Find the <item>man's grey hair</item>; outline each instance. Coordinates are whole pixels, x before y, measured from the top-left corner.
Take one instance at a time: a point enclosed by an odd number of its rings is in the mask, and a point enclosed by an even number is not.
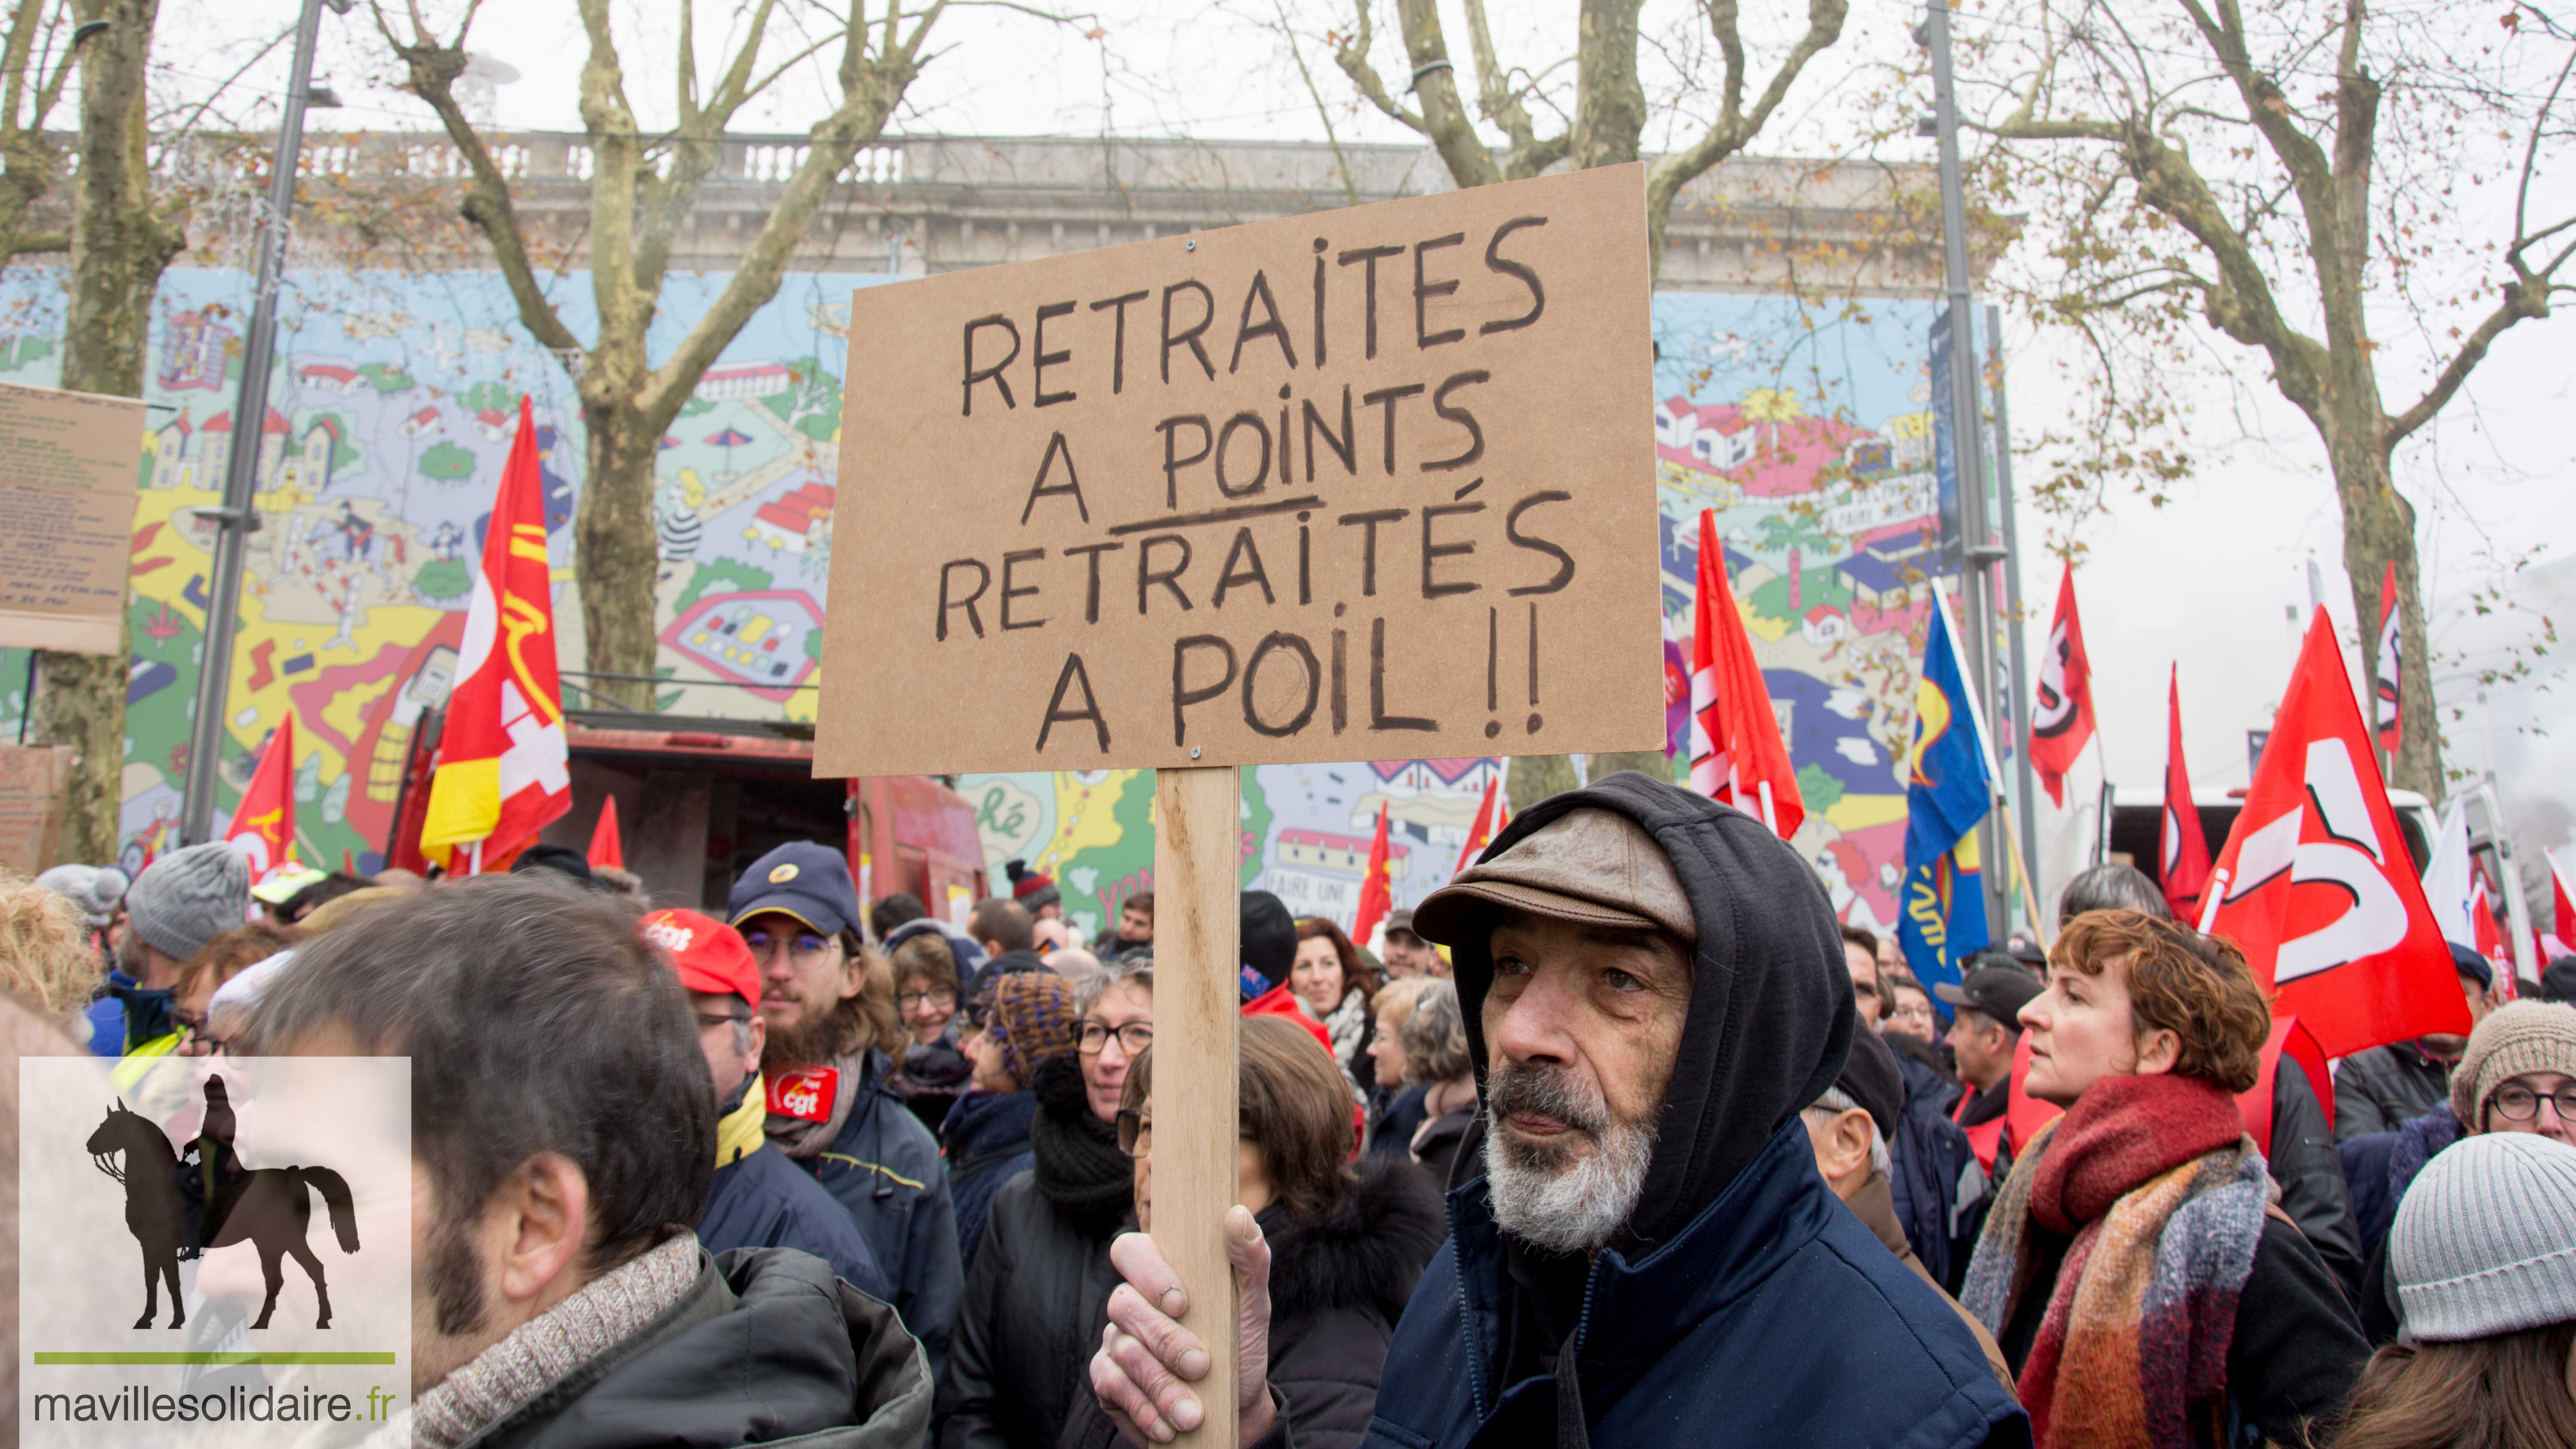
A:
[[[1130,981],[1151,993],[1153,985],[1153,958],[1149,952],[1125,957],[1113,958],[1080,982],[1076,992],[1076,1016],[1087,1015],[1113,985]]]
[[[1866,1110],[1838,1086],[1827,1088],[1807,1110],[1835,1116],[1848,1112]],[[1892,1174],[1892,1162],[1886,1141],[1874,1117],[1871,1117],[1871,1130],[1870,1164],[1873,1171],[1884,1177]]]
[[[2133,866],[2112,862],[2090,867],[2070,879],[2060,894],[2060,925],[2077,916],[2097,909],[2132,909],[2156,918],[2172,920],[2170,905],[2153,881]]]

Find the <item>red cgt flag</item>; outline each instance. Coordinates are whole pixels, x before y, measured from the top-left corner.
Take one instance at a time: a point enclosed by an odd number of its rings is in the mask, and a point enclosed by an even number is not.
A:
[[[2089,661],[2082,634],[2070,564],[2064,566],[2053,622],[2043,655],[2030,727],[2030,756],[2034,770],[2053,803],[2064,808],[2064,778],[2095,731],[2095,713],[2089,685]]]
[[[1469,868],[1499,830],[1495,817],[1503,773],[1498,769],[1489,784],[1469,830],[1464,846],[1453,871],[1453,875]]]
[[[296,835],[294,788],[294,714],[290,707],[269,742],[225,832],[225,841],[249,861],[254,885],[293,861]]]
[[[1766,685],[1729,586],[1711,510],[1702,510],[1700,522],[1691,676],[1690,789],[1760,817],[1784,840],[1794,835],[1804,819],[1803,802]]]
[[[605,797],[587,850],[586,861],[590,866],[623,869],[622,840],[615,796]]]
[[[1391,910],[1390,847],[1388,805],[1382,802],[1355,912],[1352,940],[1363,945],[1368,945],[1374,932]]]
[[[2378,773],[2370,733],[2354,697],[2328,618],[2321,610],[2313,621],[2244,806],[2217,865],[2204,906],[2202,927],[2235,942],[2260,981],[2275,992],[2275,1015],[2296,1015],[2331,1058],[2430,1033],[2466,1034],[2471,1024],[2445,940],[2427,902]]]
[[[2212,869],[2210,853],[2193,798],[2184,750],[2176,665],[2169,677],[2168,755],[2161,826],[2160,865],[2162,888],[2176,920],[2195,921],[2201,916],[2200,902]]]

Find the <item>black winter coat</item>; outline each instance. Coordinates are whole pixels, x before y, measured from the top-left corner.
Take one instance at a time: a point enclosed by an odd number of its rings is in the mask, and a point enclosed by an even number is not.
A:
[[[2448,1102],[2450,1065],[2428,1055],[2411,1040],[2371,1049],[2344,1058],[2335,1075],[2336,1113],[2334,1136],[2337,1143],[2369,1133],[2394,1130]]]
[[[467,1440],[459,1449],[621,1449],[637,1445],[749,1445],[791,1441],[805,1449],[915,1449],[928,1422],[931,1384],[922,1350],[888,1305],[837,1281],[826,1264],[800,1251],[748,1248],[701,1259],[698,1282],[682,1299],[626,1341],[577,1367]]]
[[[1415,1163],[1370,1157],[1359,1162],[1360,1180],[1341,1210],[1322,1218],[1302,1218],[1275,1204],[1257,1217],[1272,1251],[1269,1382],[1285,1409],[1284,1418],[1294,1449],[1354,1449],[1366,1436],[1395,1323],[1447,1230],[1439,1195],[1429,1176]],[[1078,1394],[1058,1449],[1108,1449],[1119,1442],[1110,1421],[1087,1391]]]
[[[938,1395],[936,1441],[940,1449],[1051,1449],[1078,1394],[1088,1397],[1088,1360],[1099,1345],[1108,1296],[1119,1280],[1107,1253],[1116,1229],[1089,1234],[1039,1192],[1033,1172],[1022,1172],[1003,1185],[991,1199]]]

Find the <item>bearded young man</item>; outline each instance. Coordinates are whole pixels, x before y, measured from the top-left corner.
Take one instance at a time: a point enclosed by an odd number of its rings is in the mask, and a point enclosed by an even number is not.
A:
[[[1480,1445],[1872,1444],[1954,1449],[2027,1444],[2029,1426],[1956,1313],[1835,1200],[1818,1176],[1801,1113],[1835,1084],[1857,1029],[1851,982],[1827,896],[1804,862],[1753,816],[1640,775],[1624,772],[1523,813],[1483,860],[1416,908],[1416,930],[1450,947],[1488,1121],[1483,1174],[1450,1195],[1451,1238],[1425,1273],[1393,1337],[1367,1442],[1393,1449]],[[1091,1376],[1099,1401],[1136,1441],[1163,1441],[1205,1418],[1190,1385],[1208,1350],[1167,1316],[1187,1299],[1147,1237],[1127,1235],[1112,1250],[1123,1277]],[[1250,1216],[1236,1208],[1226,1226],[1242,1299],[1238,1418],[1246,1444],[1287,1445],[1282,1402],[1266,1381],[1269,1252]]]
[[[769,851],[741,874],[730,892],[726,916],[748,946],[760,976],[759,1015],[767,1035],[760,1062],[767,1095],[768,1141],[817,1179],[849,1213],[894,1291],[893,1305],[927,1352],[934,1375],[943,1369],[963,1290],[963,1269],[950,1190],[936,1140],[887,1084],[895,1058],[909,1040],[897,1015],[891,967],[861,942],[856,888],[842,853],[820,845],[796,841]]]

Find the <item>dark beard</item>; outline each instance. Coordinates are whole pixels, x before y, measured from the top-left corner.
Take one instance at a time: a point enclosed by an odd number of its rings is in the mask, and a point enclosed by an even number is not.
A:
[[[438,1332],[451,1338],[481,1330],[485,1317],[483,1266],[473,1250],[470,1214],[460,1214],[435,1226],[429,1246],[427,1277]]]
[[[795,1027],[770,1026],[762,1056],[762,1070],[773,1083],[786,1071],[829,1063],[832,1059],[853,1052],[864,1035],[864,1021],[858,997],[835,1001],[830,1009],[819,1014],[803,1010]]]

